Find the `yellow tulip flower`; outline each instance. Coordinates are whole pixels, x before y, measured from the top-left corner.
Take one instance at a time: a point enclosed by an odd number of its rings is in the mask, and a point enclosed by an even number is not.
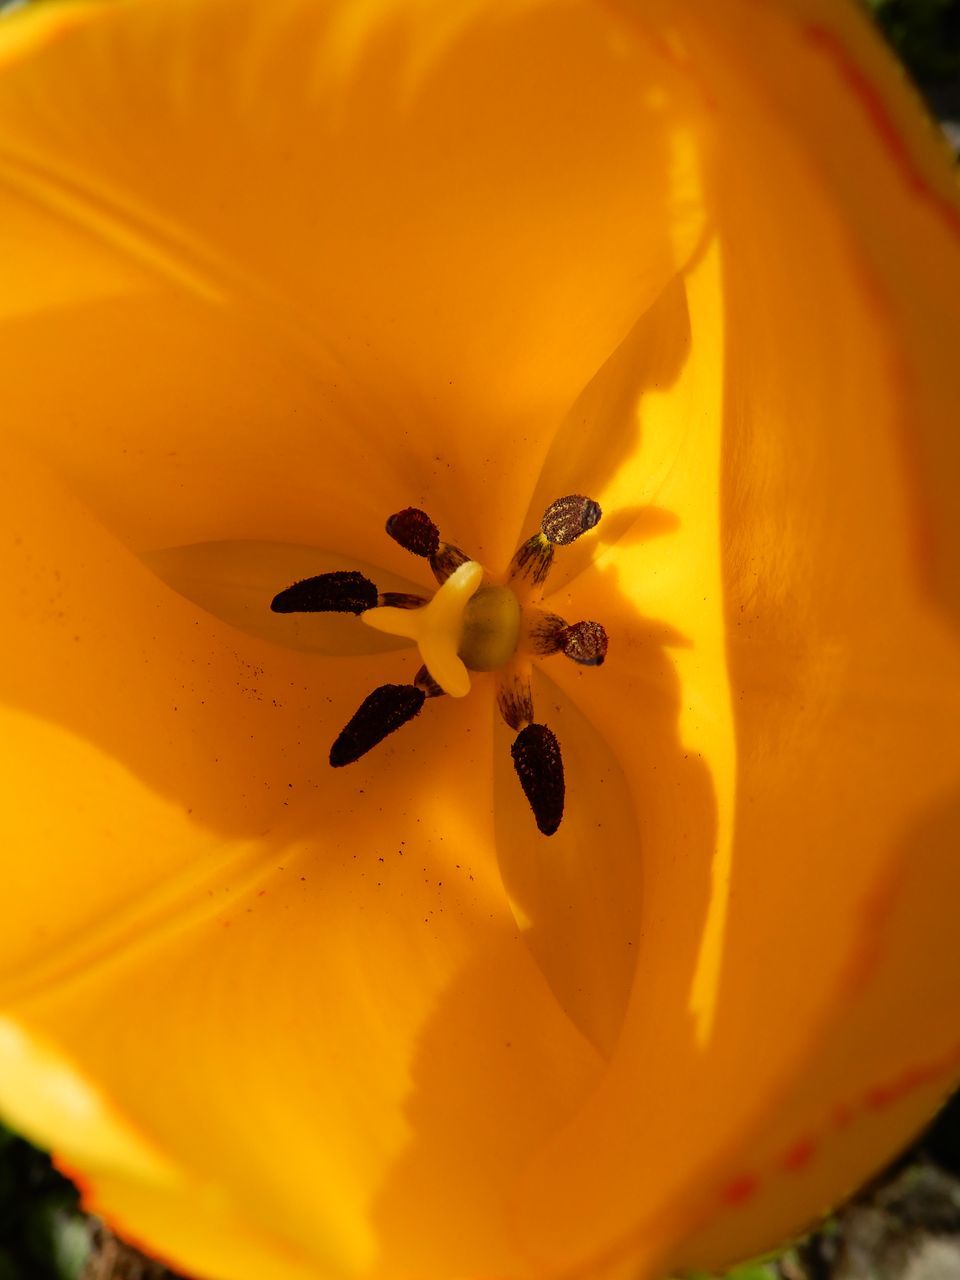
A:
[[[960,887],[959,201],[944,146],[857,6],[836,0],[56,0],[0,18],[0,360],[4,889],[0,933],[0,1111],[80,1177],[89,1206],[184,1270],[216,1280],[427,1280],[651,1277],[733,1261],[778,1243],[841,1200],[915,1133],[960,1073],[955,916]],[[383,740],[331,769],[329,751],[376,688],[415,684],[420,664],[447,691]],[[382,633],[351,613],[270,610],[293,584],[348,573],[374,584],[364,609],[420,604]],[[603,518],[554,552],[548,576],[514,591],[510,563],[558,498],[593,502]],[[447,593],[383,525],[412,508],[473,566]],[[530,644],[539,626],[600,625],[607,661],[593,669]],[[470,604],[484,583],[497,588],[496,656],[466,661]],[[527,723],[550,729],[563,759],[562,815],[545,738],[510,757]],[[496,708],[513,681],[521,694],[513,725]]]

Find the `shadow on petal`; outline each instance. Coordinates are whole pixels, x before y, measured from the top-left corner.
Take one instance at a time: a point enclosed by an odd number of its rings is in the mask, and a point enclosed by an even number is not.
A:
[[[673,512],[637,502],[609,505],[604,501],[612,480],[641,453],[644,429],[644,396],[651,392],[666,393],[681,375],[690,355],[691,334],[684,280],[677,275],[666,287],[580,394],[559,429],[546,456],[525,519],[523,537],[538,527],[543,510],[558,496],[575,492],[599,500],[605,512],[597,529],[566,548],[551,571],[550,592],[562,587],[589,566],[601,545],[605,550],[625,536],[634,539],[657,536],[676,528],[678,518]],[[643,491],[634,497],[651,500],[678,456],[683,436],[677,436],[655,468],[644,466]]]
[[[382,591],[426,594],[432,590],[360,560],[350,560],[341,553],[290,544],[233,540],[166,548],[141,554],[143,561],[167,584],[211,614],[253,636],[284,646],[329,657],[356,656],[410,647],[411,641],[374,631],[352,615],[329,613],[272,613],[270,601],[282,589],[310,576],[346,569],[359,570]]]
[[[551,680],[537,680],[534,692],[537,719],[555,731],[560,741],[566,779],[566,807],[560,829],[547,840],[538,833],[510,761],[511,731],[497,723],[493,758],[497,854],[507,895],[518,924],[560,1007],[603,1056],[610,1056],[616,1043],[634,977],[637,941],[642,925],[643,843],[627,782],[615,755],[591,723]]]
[[[453,1273],[458,1258],[471,1258],[471,1275],[507,1275],[516,1242],[506,1206],[509,1189],[530,1153],[573,1114],[597,1082],[603,1063],[552,998],[534,959],[506,920],[482,948],[476,950],[441,996],[418,1036],[404,1112],[410,1131],[407,1143],[386,1178],[372,1210],[380,1255],[371,1275],[444,1275]],[[442,1206],[442,1212],[431,1217],[430,1231],[410,1228],[418,1220],[421,1206]]]
[[[609,516],[605,516],[598,533],[598,542],[604,549],[622,541],[628,545],[636,541],[642,541],[674,532],[679,524],[679,517],[673,511],[654,505],[645,505],[615,509]]]

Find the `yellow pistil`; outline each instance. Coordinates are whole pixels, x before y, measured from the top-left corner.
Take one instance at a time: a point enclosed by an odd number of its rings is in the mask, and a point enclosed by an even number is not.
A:
[[[430,674],[446,693],[454,697],[464,697],[470,691],[471,683],[467,668],[459,655],[465,614],[469,602],[480,587],[484,572],[482,566],[474,561],[466,561],[450,575],[427,604],[418,609],[403,609],[386,606],[369,609],[360,615],[363,622],[379,631],[412,639],[418,646],[423,662]]]

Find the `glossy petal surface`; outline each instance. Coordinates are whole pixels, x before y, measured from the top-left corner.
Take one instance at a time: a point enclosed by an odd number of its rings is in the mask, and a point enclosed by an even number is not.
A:
[[[713,300],[699,267],[687,277],[691,355],[676,378],[666,342],[649,379],[657,389],[673,378],[664,422],[651,394],[639,411],[640,455],[594,493],[607,511],[639,489],[672,518],[641,520],[606,556],[607,572],[659,631],[625,611],[619,630],[632,638],[629,673],[614,645],[597,686],[560,667],[556,673],[624,761],[643,824],[662,856],[645,858],[645,950],[617,1055],[603,1085],[568,1133],[534,1162],[519,1220],[539,1223],[538,1242],[557,1244],[557,1221],[587,1257],[600,1221],[645,1254],[671,1212],[678,1235],[688,1213],[709,1224],[676,1252],[680,1263],[715,1266],[774,1245],[849,1192],[923,1122],[956,1075],[957,1038],[947,1010],[958,979],[947,908],[956,878],[959,665],[951,594],[957,575],[955,519],[938,499],[956,394],[944,343],[960,270],[954,208],[935,150],[870,34],[851,15],[744,6],[715,23],[694,6],[689,15],[690,59],[710,81],[718,118],[714,195],[721,259]],[[589,572],[570,585],[577,616],[603,616],[615,635],[607,585]],[[709,411],[723,401],[723,444],[711,490]],[[723,392],[710,387],[709,345],[722,327],[725,352]],[[640,741],[621,708],[642,701],[652,711]],[[709,537],[695,550],[712,518],[721,574],[715,611]],[[674,301],[674,326],[682,343],[682,311]],[[670,467],[657,466],[671,435]],[[681,754],[667,731],[678,725]]]
[[[960,298],[959,218],[944,164],[884,55],[851,8],[821,3],[648,4],[240,3],[132,2],[15,14],[0,22],[0,204],[10,270],[0,313],[5,412],[4,575],[16,613],[1,640],[14,915],[0,933],[0,1103],[87,1178],[89,1199],[185,1267],[223,1279],[644,1273],[756,1251],[808,1221],[906,1138],[958,1069],[948,1017],[957,978],[949,908],[957,894],[958,533],[951,496],[957,393],[947,338]],[[556,559],[548,607],[604,622],[612,644],[600,671],[554,660],[535,684],[537,712],[562,741],[568,794],[563,826],[548,842],[535,835],[482,674],[469,700],[431,699],[415,722],[357,764],[328,771],[328,745],[372,687],[411,680],[416,661],[345,618],[294,633],[257,620],[258,601],[305,574],[357,567],[385,590],[418,590],[423,570],[383,535],[384,515],[416,503],[472,555],[500,569],[556,496],[578,492],[600,501],[604,521]]]
[[[522,1268],[504,1197],[533,1148],[569,1116],[600,1070],[596,1052],[556,1003],[503,895],[492,834],[490,700],[428,706],[431,730],[333,777],[324,764],[329,743],[371,686],[413,674],[397,659],[343,658],[332,671],[304,650],[343,651],[331,629],[288,640],[249,619],[271,564],[290,565],[273,590],[300,576],[304,542],[324,547],[313,571],[368,562],[379,586],[410,562],[382,536],[383,513],[424,501],[451,535],[507,560],[544,445],[575,392],[688,254],[700,226],[694,173],[679,163],[688,93],[663,53],[634,46],[586,6],[471,8],[437,26],[438,8],[173,3],[41,12],[7,19],[0,110],[4,123],[3,199],[30,230],[15,237],[23,286],[5,296],[3,359],[10,429],[42,462],[10,449],[8,579],[19,609],[9,659],[10,814],[17,817],[19,929],[7,936],[8,1106],[87,1177],[90,1200],[191,1269],[259,1279],[270,1253],[292,1274],[507,1272]],[[95,1130],[71,1125],[58,1081],[102,1119]],[[485,487],[494,501],[481,513],[462,497]],[[163,1149],[163,1180],[145,1153]],[[36,1077],[39,1101],[14,1085]],[[641,204],[652,234],[635,234]],[[215,1242],[244,1222],[230,1247]]]

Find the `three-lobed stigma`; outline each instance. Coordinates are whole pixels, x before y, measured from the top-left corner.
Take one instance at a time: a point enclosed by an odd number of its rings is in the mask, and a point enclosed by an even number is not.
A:
[[[497,672],[497,703],[504,720],[516,734],[511,750],[515,770],[540,832],[551,836],[559,827],[564,812],[565,782],[560,745],[551,728],[535,721],[531,685],[531,659],[559,653],[585,666],[601,666],[607,653],[607,633],[597,621],[566,622],[563,618],[521,604],[518,589],[541,588],[553,562],[554,548],[568,545],[597,524],[602,512],[595,500],[570,494],[550,504],[541,521],[540,530],[523,544],[512,560],[506,584],[488,581],[483,567],[455,545],[443,542],[433,520],[419,508],[406,508],[387,519],[385,532],[407,550],[428,561],[439,587],[430,600],[414,595],[382,592],[360,572],[344,570],[305,579],[281,591],[271,602],[274,612],[350,612],[371,628],[413,640],[423,662],[410,685],[386,684],[372,691],[350,719],[330,749],[330,765],[338,768],[354,762],[419,714],[426,700],[446,694],[459,699],[471,692],[470,672]]]

